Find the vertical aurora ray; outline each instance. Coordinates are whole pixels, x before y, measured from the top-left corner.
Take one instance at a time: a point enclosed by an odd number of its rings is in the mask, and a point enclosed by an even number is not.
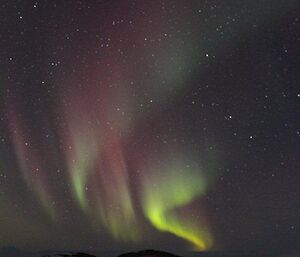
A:
[[[47,173],[46,168],[42,161],[41,157],[31,141],[29,136],[26,133],[23,125],[14,111],[10,111],[10,116],[9,127],[11,132],[11,136],[16,155],[21,173],[23,178],[27,185],[29,189],[33,191],[44,208],[49,216],[53,218],[55,217],[55,210],[53,204],[53,198],[50,192],[49,187],[47,181]]]
[[[185,212],[183,213],[179,211],[197,198],[203,196],[206,190],[206,185],[204,177],[200,175],[199,170],[193,170],[189,167],[182,165],[182,163],[175,162],[164,170],[160,169],[161,173],[159,176],[151,171],[144,176],[143,183],[143,196],[142,200],[144,213],[154,227],[159,230],[164,232],[168,232],[186,240],[191,244],[194,249],[199,250],[206,250],[211,248],[213,240],[207,224],[201,220],[193,220],[191,215],[187,216]]]
[[[122,144],[123,136],[122,132],[127,126],[122,115],[117,107],[122,105],[125,111],[128,104],[116,101],[120,98],[121,92],[113,93],[109,90],[113,90],[110,86],[104,87],[95,87],[87,86],[80,89],[81,95],[73,94],[72,93],[65,95],[65,102],[69,103],[62,106],[66,124],[62,129],[63,140],[69,177],[73,196],[77,204],[84,212],[89,217],[97,222],[97,228],[104,229],[117,241],[138,241],[139,237],[139,231],[133,198],[129,182],[129,177],[126,160],[124,154]],[[99,102],[99,94],[105,100]],[[71,83],[66,83],[66,86]]]
[[[98,199],[98,209],[102,223],[114,238],[119,241],[139,241],[140,236],[135,209],[129,184],[129,177],[127,167],[120,140],[114,133],[110,133],[105,142],[103,149],[103,155],[101,160],[102,166],[99,167],[98,172],[99,184],[98,188],[101,188],[101,199]]]
[[[72,133],[70,134],[74,136],[68,147],[68,163],[69,171],[72,187],[73,194],[78,203],[80,207],[85,211],[88,206],[88,204],[86,196],[86,192],[88,177],[91,171],[91,166],[95,160],[97,156],[98,152],[96,141],[96,139],[87,132],[84,138],[77,137]]]
[[[70,94],[63,100],[61,108],[66,123],[60,127],[61,136],[63,139],[63,143],[68,175],[70,182],[72,195],[78,205],[83,211],[87,211],[88,207],[89,207],[87,194],[88,182],[90,176],[92,172],[93,166],[100,154],[100,150],[99,150],[101,135],[99,128],[94,122],[93,112],[88,104],[89,102],[85,97],[87,95],[79,96],[75,94]]]

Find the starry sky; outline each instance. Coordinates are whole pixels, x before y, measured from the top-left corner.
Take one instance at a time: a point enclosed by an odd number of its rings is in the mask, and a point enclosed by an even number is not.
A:
[[[0,6],[0,247],[12,245],[24,249],[38,250],[53,249],[83,249],[106,250],[141,248],[238,251],[271,251],[295,249],[300,238],[299,226],[300,206],[300,162],[299,85],[300,3],[295,0],[247,0],[243,1],[199,0],[169,0],[41,1],[2,0]]]

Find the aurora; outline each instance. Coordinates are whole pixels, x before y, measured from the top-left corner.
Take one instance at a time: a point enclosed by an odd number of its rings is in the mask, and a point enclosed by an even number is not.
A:
[[[13,247],[28,251],[59,250],[101,251],[104,256],[115,256],[115,252],[138,251],[144,249],[155,249],[190,256],[190,251],[205,252],[246,252],[250,250],[259,257],[270,251],[278,256],[283,252],[298,247],[299,179],[299,97],[297,60],[299,44],[299,10],[296,0],[234,1],[175,0],[147,1],[134,0],[110,1],[16,1],[3,0],[1,4],[0,41],[0,256],[2,247]]]
[[[145,181],[143,196],[144,211],[146,216],[155,227],[161,231],[169,232],[188,241],[193,249],[203,251],[211,248],[213,241],[212,236],[206,223],[199,225],[195,220],[193,221],[192,216],[188,215],[184,212],[178,212],[181,208],[190,203],[197,198],[203,196],[207,189],[206,186],[205,179],[199,170],[193,170],[200,166],[199,165],[187,166],[175,159],[171,164],[167,165],[166,169],[162,170],[163,178],[156,173],[150,172],[148,173],[152,175],[145,175],[144,181]]]

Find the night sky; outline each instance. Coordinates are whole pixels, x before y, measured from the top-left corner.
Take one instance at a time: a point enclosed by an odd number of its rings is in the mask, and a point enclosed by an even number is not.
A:
[[[295,249],[300,241],[300,111],[300,3],[296,0],[262,0],[232,1],[214,0],[182,1],[176,0],[36,1],[24,1],[2,0],[0,5],[0,247],[13,246],[29,250],[62,249],[118,250],[151,248],[167,250],[284,251]]]

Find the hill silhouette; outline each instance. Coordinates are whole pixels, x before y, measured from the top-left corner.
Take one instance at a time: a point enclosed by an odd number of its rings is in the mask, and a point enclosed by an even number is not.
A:
[[[181,257],[167,252],[162,251],[150,250],[142,250],[144,251],[134,252],[130,252],[119,255],[118,257]],[[97,257],[97,256],[84,253],[80,252],[76,253],[62,254],[48,255],[44,255],[44,257]]]
[[[119,255],[118,257],[181,257],[177,255],[176,255],[166,252],[162,251],[152,250],[148,249],[150,250],[145,250],[137,252],[131,252]]]

